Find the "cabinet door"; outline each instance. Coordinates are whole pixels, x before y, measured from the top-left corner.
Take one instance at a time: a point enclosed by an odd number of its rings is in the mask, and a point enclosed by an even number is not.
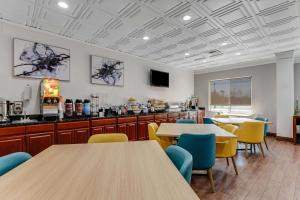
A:
[[[54,132],[48,132],[44,133],[41,133],[33,134],[26,136],[26,142],[27,152],[33,156],[39,153],[49,147],[53,144],[53,138]]]
[[[104,132],[102,133],[116,133],[117,132],[117,128],[116,125],[108,125],[104,127]]]
[[[198,111],[198,122],[199,124],[203,124],[203,119],[205,115],[205,111],[201,110],[202,111]]]
[[[57,131],[57,143],[60,144],[72,144],[73,142],[73,130],[65,130],[63,131]]]
[[[189,119],[195,120],[197,123],[197,112],[189,112]]]
[[[120,133],[128,134],[127,133],[127,128],[126,124],[118,124],[117,128],[117,132]]]
[[[127,135],[129,140],[133,141],[137,140],[137,123],[129,123],[131,124],[127,124]]]
[[[91,133],[89,134],[93,135],[96,134],[100,134],[104,133],[104,126],[99,126],[91,128]]]
[[[148,123],[146,122],[138,122],[138,130],[137,132],[138,136],[138,140],[145,140],[147,139],[148,131]]]
[[[1,156],[16,152],[20,152],[25,151],[25,137],[23,136],[18,136],[14,137],[10,137],[0,138],[0,156]]]
[[[74,143],[87,143],[89,138],[89,130],[87,129],[75,129],[74,132]]]

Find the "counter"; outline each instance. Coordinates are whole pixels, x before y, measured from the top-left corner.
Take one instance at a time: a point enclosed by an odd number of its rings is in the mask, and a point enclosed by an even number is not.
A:
[[[88,118],[79,118],[50,121],[46,120],[40,120],[35,122],[15,124],[16,123],[4,123],[0,124],[0,156],[15,152],[24,151],[29,153],[34,156],[45,149],[54,144],[70,144],[87,143],[90,136],[94,134],[111,133],[125,133],[128,137],[130,141],[143,140],[148,140],[148,124],[154,122],[158,124],[163,123],[175,123],[177,119],[192,119],[199,123],[203,123],[203,118],[205,114],[205,110],[188,110],[190,111],[176,112],[148,113],[149,114],[132,114],[117,116],[94,117]],[[39,119],[40,116],[35,116],[34,119]]]

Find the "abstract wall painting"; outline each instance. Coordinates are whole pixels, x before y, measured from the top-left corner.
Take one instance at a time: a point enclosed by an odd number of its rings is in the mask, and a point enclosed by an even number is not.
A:
[[[41,78],[53,78],[61,80],[70,80],[70,50],[62,48],[41,43],[35,42],[14,38],[14,63],[13,70],[14,76],[20,77]]]
[[[91,56],[91,83],[96,84],[106,85],[113,86],[124,86],[124,62],[117,60],[109,58],[102,57],[96,56]]]

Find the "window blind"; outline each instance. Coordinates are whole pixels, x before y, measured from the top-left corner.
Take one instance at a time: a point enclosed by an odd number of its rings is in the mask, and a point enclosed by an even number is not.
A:
[[[252,98],[251,89],[251,77],[243,77],[241,78],[236,78],[210,81],[209,85],[210,87],[210,106],[219,107],[223,107],[223,108],[235,106],[251,106],[251,96]]]

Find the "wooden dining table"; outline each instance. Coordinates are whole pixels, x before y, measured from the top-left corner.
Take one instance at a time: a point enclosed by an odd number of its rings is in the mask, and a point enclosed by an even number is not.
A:
[[[266,122],[262,121],[249,118],[235,117],[231,117],[227,118],[210,118],[214,121],[219,123],[228,124],[232,124],[239,125],[245,122],[262,122],[267,124],[271,124],[271,122]]]
[[[36,156],[6,174],[0,178],[0,200],[95,200],[184,200],[199,200],[199,198],[182,176],[160,146],[156,141],[139,141],[133,142],[93,144],[55,145],[50,147]]]
[[[190,124],[170,123],[161,123],[156,133],[157,136],[171,137],[175,138],[180,136],[182,133],[201,134],[206,134],[213,133],[218,138],[235,138],[237,137],[233,134],[213,124]]]

